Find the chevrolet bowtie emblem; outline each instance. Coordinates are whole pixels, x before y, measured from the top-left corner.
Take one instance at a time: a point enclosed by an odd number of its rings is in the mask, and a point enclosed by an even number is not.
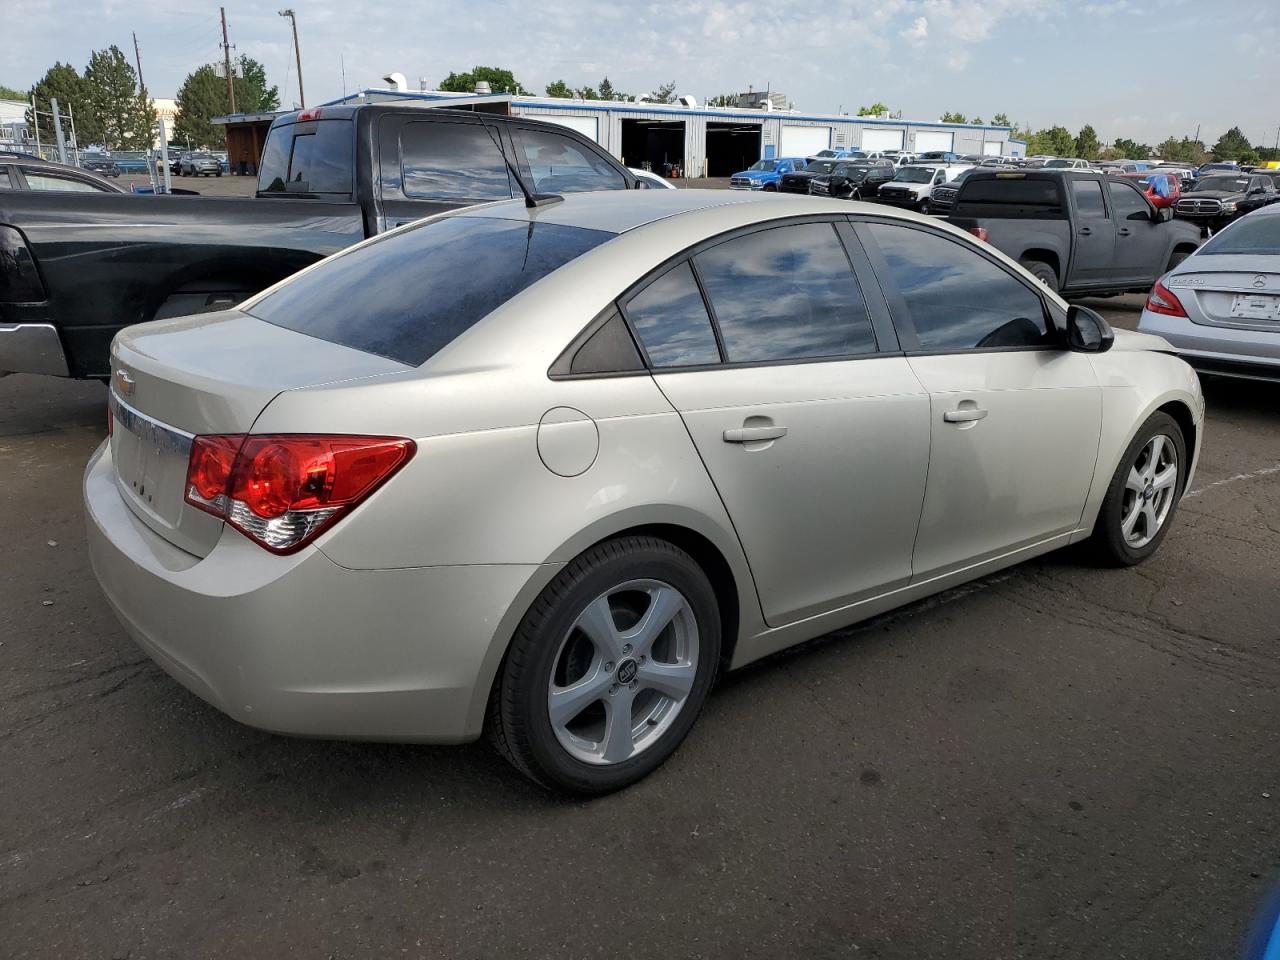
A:
[[[122,368],[118,368],[114,374],[114,383],[118,394],[124,397],[131,397],[134,391],[136,384],[135,379],[129,375],[127,371]]]

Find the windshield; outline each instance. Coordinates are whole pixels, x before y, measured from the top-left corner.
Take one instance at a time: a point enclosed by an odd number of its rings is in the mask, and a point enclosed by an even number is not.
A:
[[[1198,250],[1195,256],[1239,254],[1275,256],[1280,255],[1280,216],[1269,213],[1265,215],[1249,215],[1227,229],[1217,233]]]
[[[1191,188],[1193,192],[1210,191],[1244,192],[1249,182],[1247,177],[1233,176],[1210,176],[1199,179]]]
[[[246,309],[251,316],[284,328],[417,367],[505,302],[571,260],[613,238],[613,233],[550,223],[462,216],[435,221],[353,248],[293,278]]]
[[[820,151],[813,156],[823,158],[835,157],[835,151],[828,149]]]
[[[819,174],[830,173],[836,165],[832,160],[813,160],[804,167],[804,172]]]
[[[899,182],[916,183],[926,183],[932,180],[935,172],[933,168],[908,167],[900,170],[894,179]]]
[[[1045,163],[1045,168],[1071,168],[1073,164],[1073,161],[1064,159],[1054,159]]]
[[[865,178],[868,172],[869,168],[863,166],[859,166],[847,164],[840,164],[832,171],[832,175],[844,177],[848,179],[857,181]]]
[[[757,171],[770,172],[776,169],[777,165],[777,160],[759,160],[747,169],[751,171]]]

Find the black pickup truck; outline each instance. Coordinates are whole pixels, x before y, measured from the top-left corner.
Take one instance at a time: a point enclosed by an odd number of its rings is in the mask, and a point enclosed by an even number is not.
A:
[[[464,206],[522,195],[513,168],[534,194],[636,188],[637,178],[598,145],[569,128],[524,118],[390,104],[328,106],[285,115],[274,121],[265,144],[255,199],[0,190],[0,373],[21,372],[99,378],[109,375],[109,345],[116,332],[128,324],[226,308],[316,261],[361,240],[416,219]]]
[[[1200,243],[1200,229],[1172,217],[1172,210],[1155,208],[1132,182],[1092,171],[1060,169],[973,171],[963,181],[947,221],[973,233],[1024,266],[1051,289],[1072,296],[1148,292],[1154,281],[1191,254]]]

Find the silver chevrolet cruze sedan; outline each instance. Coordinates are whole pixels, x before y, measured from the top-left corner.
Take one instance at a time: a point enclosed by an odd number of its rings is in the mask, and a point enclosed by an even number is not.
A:
[[[1160,280],[1152,290],[1139,321],[1139,330],[1163,336],[1191,365],[1205,373],[1248,379],[1280,381],[1280,205],[1271,205],[1251,213],[1223,229]]]
[[[272,731],[326,737],[459,743],[485,732],[518,768],[542,784],[585,795],[619,788],[653,771],[688,734],[718,672],[1072,542],[1087,540],[1111,563],[1138,563],[1164,538],[1199,451],[1204,406],[1196,376],[1159,338],[1113,331],[1093,312],[1068,307],[1012,261],[946,224],[878,207],[812,198],[687,190],[578,194],[551,205],[491,204],[417,223],[333,256],[230,311],[137,325],[116,337],[110,398],[111,436],[94,455],[83,480],[92,563],[108,599],[135,640],[178,681],[238,720]]]

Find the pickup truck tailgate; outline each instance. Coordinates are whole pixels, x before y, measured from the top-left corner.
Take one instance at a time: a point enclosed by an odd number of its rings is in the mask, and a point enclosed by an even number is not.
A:
[[[261,410],[283,390],[403,372],[405,364],[290,331],[233,310],[137,325],[121,332],[113,342],[110,404],[113,420],[111,451],[120,495],[143,522],[176,546],[200,557],[208,554],[221,534],[222,521],[184,502],[186,478],[192,440],[197,435],[249,433]]]

